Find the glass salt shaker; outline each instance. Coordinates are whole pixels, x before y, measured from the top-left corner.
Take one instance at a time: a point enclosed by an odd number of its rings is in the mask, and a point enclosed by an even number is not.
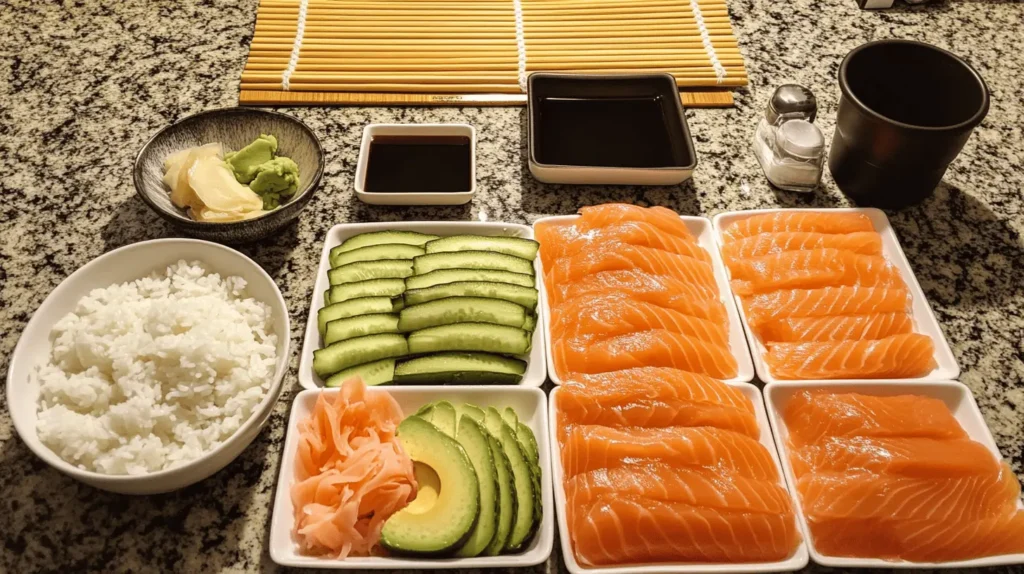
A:
[[[783,190],[805,192],[813,191],[820,182],[824,161],[824,136],[813,122],[816,116],[816,100],[812,92],[803,86],[788,84],[777,88],[765,109],[765,117],[760,120],[755,133],[753,147],[756,156],[767,178],[772,185]]]

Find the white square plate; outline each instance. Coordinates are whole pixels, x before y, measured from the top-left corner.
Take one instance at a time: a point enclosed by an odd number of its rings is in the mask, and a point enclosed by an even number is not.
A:
[[[313,371],[313,352],[321,347],[321,339],[318,331],[317,313],[324,305],[324,291],[330,286],[327,274],[330,269],[329,253],[331,248],[352,236],[363,233],[389,230],[398,231],[411,231],[442,236],[465,234],[518,237],[530,239],[534,237],[532,228],[526,225],[494,222],[384,222],[380,223],[360,223],[335,225],[327,232],[314,286],[299,365],[299,383],[305,389],[323,388],[325,382]],[[543,328],[546,324],[542,306],[538,305],[538,324],[533,333],[531,353],[522,359],[527,361],[527,368],[520,386],[539,387],[544,383],[546,375]],[[537,290],[543,293],[539,255],[534,262]]]
[[[868,381],[838,380],[832,381],[803,381],[781,382],[766,387],[764,392],[770,421],[778,451],[782,456],[784,473],[794,499],[806,542],[814,562],[826,566],[840,568],[969,568],[1024,563],[1024,554],[1011,554],[968,560],[932,563],[827,556],[816,551],[802,509],[788,454],[788,431],[781,413],[793,395],[804,390],[823,389],[833,392],[854,392],[871,395],[884,396],[911,394],[927,396],[944,402],[971,439],[980,443],[989,449],[996,458],[1002,458],[997,446],[969,389],[959,382],[911,382],[891,379]],[[1018,501],[1018,508],[1024,508],[1024,503]]]
[[[730,304],[731,291],[728,285],[728,277],[715,241],[710,220],[702,217],[680,216],[688,229],[698,240],[699,245],[709,253],[716,282],[719,288],[720,298],[726,310],[729,324],[729,345],[731,353],[737,363],[737,375],[725,382],[750,382],[754,377],[754,369],[744,332],[741,319],[734,305]],[[563,384],[556,372],[551,354],[550,331],[550,315],[547,291],[543,281],[543,269],[538,274],[542,315],[545,327],[545,353],[549,378],[557,385]],[[534,226],[542,222],[564,222],[576,220],[580,215],[542,217],[535,222]],[[543,262],[538,258],[539,265],[543,266]]]
[[[339,389],[319,389],[302,391],[296,396],[290,413],[272,513],[269,548],[272,561],[285,566],[332,569],[376,569],[393,571],[411,569],[449,569],[533,566],[546,561],[551,554],[554,537],[553,497],[550,479],[551,457],[547,442],[548,424],[545,394],[540,389],[515,386],[442,386],[370,387],[367,392],[388,392],[398,403],[407,417],[426,404],[439,399],[455,403],[467,402],[481,407],[514,408],[521,422],[529,427],[536,435],[542,477],[540,482],[543,517],[530,545],[522,553],[488,557],[458,558],[362,557],[352,557],[341,560],[300,554],[293,535],[294,511],[289,490],[294,481],[294,464],[299,436],[297,429],[298,422],[308,416],[321,392],[338,393]]]
[[[815,209],[772,209],[729,212],[718,214],[713,218],[714,230],[714,239],[717,243],[718,261],[722,262],[720,247],[723,243],[722,231],[733,222],[758,214],[791,211],[827,211],[865,214],[870,218],[877,233],[882,237],[882,255],[897,268],[912,295],[912,314],[915,330],[932,338],[935,350],[934,357],[936,368],[925,376],[915,378],[901,379],[907,381],[951,380],[959,376],[960,368],[918,282],[893,230],[884,212],[873,208],[842,208],[829,210]],[[773,376],[763,358],[767,350],[764,345],[748,326],[740,297],[732,294],[727,280],[726,285],[740,316],[753,358],[753,362],[758,378],[765,383],[774,383],[782,380]],[[722,268],[728,277],[728,270],[722,263]]]
[[[563,469],[559,444],[556,406],[557,396],[561,389],[556,387],[551,392],[548,405],[549,447],[552,457],[552,474],[561,547],[564,561],[569,572],[573,574],[666,574],[786,572],[801,569],[809,563],[807,545],[802,541],[791,556],[782,561],[762,563],[657,563],[645,565],[634,564],[611,567],[589,567],[581,565],[576,561],[569,537],[565,509],[567,504],[564,489]],[[745,394],[753,404],[760,435],[759,442],[767,449],[780,472],[779,484],[789,491],[782,477],[780,462],[760,391],[752,383],[729,383]]]

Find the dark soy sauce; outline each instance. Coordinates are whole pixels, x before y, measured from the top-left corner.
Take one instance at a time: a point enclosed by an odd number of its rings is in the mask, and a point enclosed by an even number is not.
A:
[[[537,160],[542,164],[559,165],[646,168],[685,166],[690,160],[683,144],[670,131],[663,101],[661,96],[647,97],[601,98],[579,98],[547,97],[540,100],[538,137],[536,151]]]
[[[393,136],[374,136],[370,143],[364,187],[365,192],[378,193],[441,193],[467,192],[472,190],[471,139],[466,136],[438,136],[430,135],[418,136],[397,135]]]

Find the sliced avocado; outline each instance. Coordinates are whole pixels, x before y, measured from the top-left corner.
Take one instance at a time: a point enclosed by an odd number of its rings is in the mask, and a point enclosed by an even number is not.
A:
[[[488,443],[489,436],[481,425],[468,416],[463,415],[458,421],[456,438],[466,451],[474,466],[479,483],[480,511],[476,524],[465,544],[455,552],[455,556],[464,557],[472,557],[481,554],[494,538],[497,531],[499,504],[499,491],[496,467],[493,454]]]
[[[418,416],[432,409],[435,405],[437,401],[433,402],[430,402],[423,405],[414,413],[414,416]]]
[[[449,401],[439,401],[434,403],[434,407],[431,411],[429,421],[448,436],[452,437],[456,437],[456,414],[454,406]]]
[[[543,507],[541,497],[541,482],[543,479],[541,468],[539,462],[539,454],[538,447],[534,433],[529,427],[519,421],[518,426],[517,438],[522,449],[529,463],[534,480],[534,523],[538,526],[543,514]]]
[[[535,490],[533,473],[513,430],[503,419],[501,414],[494,407],[489,407],[485,414],[485,423],[488,429],[499,441],[509,460],[513,478],[514,488],[518,502],[517,510],[510,534],[504,548],[505,551],[512,552],[520,550],[528,540],[533,531],[535,523]]]
[[[518,430],[519,423],[518,416],[514,410],[510,407],[506,407],[501,413],[503,419],[510,427],[515,434]]]
[[[521,422],[519,422],[517,428],[517,437],[524,448],[529,460],[535,465],[539,465],[539,454],[537,442],[534,434],[530,428]]]
[[[460,417],[464,415],[468,416],[477,423],[484,424],[485,415],[484,410],[474,405],[467,403],[464,403],[457,405],[456,410]]]
[[[487,434],[488,444],[494,458],[498,491],[498,510],[496,520],[497,527],[495,535],[483,552],[485,556],[495,556],[501,553],[509,537],[518,508],[518,503],[514,486],[514,479],[509,461],[498,439],[488,432]],[[473,407],[482,414],[483,410]]]
[[[406,418],[398,427],[397,434],[399,441],[416,466],[417,480],[420,487],[412,503],[390,517],[383,526],[380,541],[385,548],[398,554],[433,555],[448,553],[462,546],[474,528],[480,509],[479,483],[472,463],[464,448],[456,441],[425,420],[415,416]]]

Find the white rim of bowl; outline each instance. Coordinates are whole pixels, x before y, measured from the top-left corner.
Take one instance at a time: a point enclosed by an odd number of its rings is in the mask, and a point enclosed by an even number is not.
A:
[[[97,479],[113,483],[127,483],[172,476],[211,458],[226,448],[228,444],[252,429],[259,415],[276,403],[282,390],[282,383],[290,361],[291,327],[287,304],[277,284],[260,265],[241,252],[213,242],[186,238],[160,238],[126,245],[98,256],[76,270],[62,281],[40,304],[24,328],[11,356],[6,379],[7,388],[6,397],[13,425],[22,443],[38,457],[63,473],[76,478]],[[230,436],[219,445],[201,456],[176,467],[143,474],[131,475],[106,474],[82,469],[66,461],[40,442],[38,447],[23,438],[26,432],[32,432],[39,441],[36,428],[22,428],[14,411],[12,397],[14,364],[23,352],[24,334],[39,318],[38,312],[53,298],[68,288],[75,278],[104,260],[117,254],[161,243],[197,244],[207,248],[226,251],[252,265],[273,287],[277,300],[284,312],[286,330],[283,361],[279,356],[273,379],[270,387],[261,401],[242,425]]]

